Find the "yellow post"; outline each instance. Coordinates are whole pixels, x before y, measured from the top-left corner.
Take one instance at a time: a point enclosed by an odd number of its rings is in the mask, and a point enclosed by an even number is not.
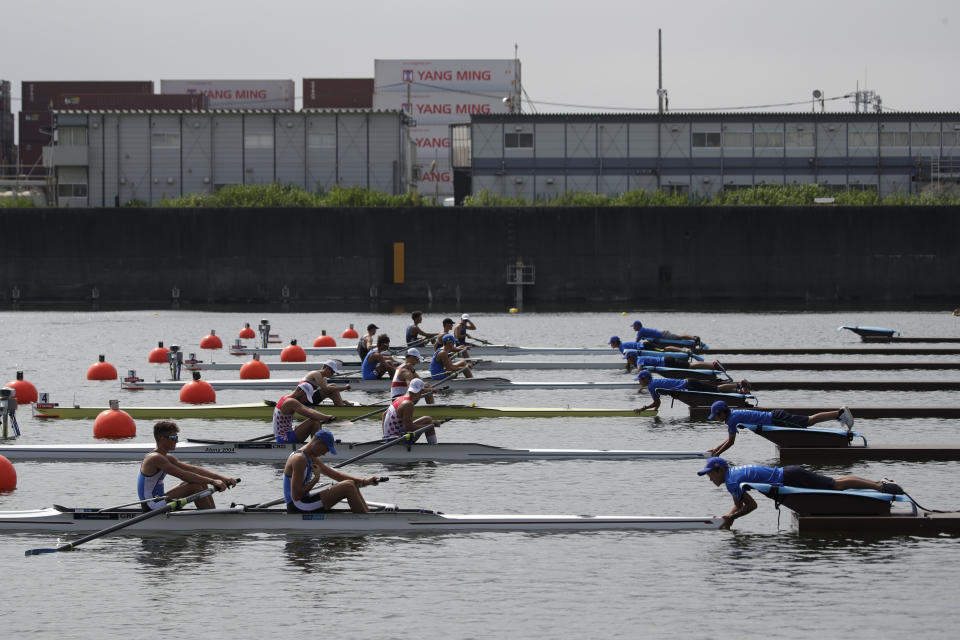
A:
[[[405,280],[404,265],[405,267],[405,244],[402,242],[395,242],[393,245],[393,284],[403,284]]]

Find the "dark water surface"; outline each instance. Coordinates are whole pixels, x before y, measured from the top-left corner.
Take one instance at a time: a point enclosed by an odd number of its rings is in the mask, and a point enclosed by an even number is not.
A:
[[[127,637],[148,628],[152,635],[221,638],[336,636],[342,638],[448,638],[821,637],[853,638],[954,636],[958,622],[957,538],[801,536],[790,530],[790,515],[758,496],[759,509],[726,532],[493,533],[315,538],[281,533],[116,536],[92,542],[74,552],[24,558],[24,549],[55,544],[55,534],[0,534],[0,626],[4,637]],[[166,372],[145,362],[158,339],[194,350],[211,328],[228,344],[243,325],[267,317],[286,343],[291,337],[308,346],[322,329],[337,337],[347,325],[377,324],[399,341],[408,322],[406,315],[221,313],[164,311],[0,312],[0,374],[12,380],[16,369],[62,404],[104,405],[113,397],[130,406],[177,404],[175,391],[122,392],[116,382],[87,382],[84,371],[102,352],[122,373],[132,367],[148,379]],[[576,513],[650,515],[707,515],[727,512],[730,496],[696,474],[697,461],[552,461],[479,464],[364,465],[355,471],[391,476],[391,482],[364,491],[370,499],[457,513]],[[710,313],[629,310],[631,315],[611,313],[476,314],[477,335],[492,341],[533,346],[599,346],[613,334],[631,336],[629,324],[636,317],[649,326],[699,334],[713,347],[861,345],[856,335],[835,331],[841,323],[888,326],[916,336],[957,336],[960,322],[947,311],[898,311]],[[441,438],[511,446],[662,449],[706,449],[724,440],[724,427],[690,420],[684,407],[665,404],[658,418],[452,421],[443,427]],[[0,511],[52,505],[103,506],[134,500],[137,463],[17,463],[19,489],[0,495]],[[957,509],[957,463],[870,463],[816,468],[825,473],[894,478],[927,507]],[[449,400],[489,405],[633,407],[647,401],[631,390],[458,393]],[[825,393],[793,391],[762,394],[764,404],[960,405],[957,393]],[[857,420],[873,443],[960,442],[954,420]],[[220,503],[266,501],[280,495],[280,465],[233,464],[217,470],[244,478]],[[20,410],[23,444],[92,442],[92,421],[41,421]],[[270,429],[266,422],[184,420],[179,424],[186,437],[254,437]],[[514,380],[622,380],[620,371],[503,371]],[[727,456],[736,463],[775,463],[773,445],[744,433]],[[849,378],[960,379],[960,371],[849,372]],[[218,403],[248,402],[282,395],[270,392],[220,391]],[[807,379],[833,372],[784,371],[751,374],[756,379]],[[377,434],[377,423],[363,423],[338,433],[343,439],[370,439]],[[424,328],[436,331],[442,318],[458,311],[427,312]],[[139,421],[137,441],[150,441],[152,422]],[[375,394],[353,393],[350,398],[370,402],[383,399]],[[210,372],[209,378],[236,377],[233,372]],[[761,357],[727,356],[728,363]]]

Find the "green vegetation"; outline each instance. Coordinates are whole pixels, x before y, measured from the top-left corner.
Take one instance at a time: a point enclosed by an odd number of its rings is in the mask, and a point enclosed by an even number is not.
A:
[[[216,207],[220,208],[241,207],[266,207],[277,208],[300,207],[397,207],[430,206],[431,202],[422,199],[416,194],[392,195],[359,187],[342,187],[336,186],[325,192],[313,193],[292,185],[269,184],[271,185],[229,185],[212,194],[189,194],[173,200],[163,199],[159,207]]]
[[[5,197],[0,199],[0,207],[12,208],[35,207],[36,205],[32,199],[23,197],[11,197],[9,198]]]

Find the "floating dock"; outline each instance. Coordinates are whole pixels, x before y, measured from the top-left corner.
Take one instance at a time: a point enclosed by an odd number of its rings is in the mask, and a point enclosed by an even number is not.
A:
[[[926,337],[878,336],[862,336],[861,339],[863,343],[960,343],[960,338],[956,337],[951,338],[941,337]]]
[[[921,511],[916,514],[871,516],[867,515],[826,516],[802,515],[792,512],[798,533],[843,532],[853,532],[875,534],[896,534],[919,535],[960,534],[960,512],[938,513]]]
[[[960,407],[864,407],[847,405],[855,418],[960,418]],[[802,415],[812,415],[816,413],[827,411],[834,411],[839,408],[835,406],[801,407],[749,407],[753,410],[764,411],[772,411],[776,409],[783,409],[787,412]],[[710,406],[689,406],[690,418],[696,420],[706,420],[710,412]]]
[[[909,381],[885,378],[877,380],[815,380],[793,381],[761,381],[751,382],[751,388],[752,392],[763,391],[790,390],[847,391],[953,391],[960,390],[960,381],[933,380],[929,381]]]
[[[781,464],[792,464],[811,461],[837,463],[864,461],[888,460],[922,462],[929,461],[960,461],[960,444],[939,444],[917,445],[903,444],[901,445],[884,445],[825,447],[777,447]]]

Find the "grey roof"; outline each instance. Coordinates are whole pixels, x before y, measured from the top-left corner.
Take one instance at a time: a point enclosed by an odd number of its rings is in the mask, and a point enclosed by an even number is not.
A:
[[[628,113],[603,113],[475,114],[471,115],[471,122],[479,123],[488,122],[575,122],[602,121],[657,122],[714,122],[718,121],[733,122],[779,122],[787,120],[791,121],[824,122],[877,122],[938,121],[946,119],[955,119],[960,121],[960,112],[892,112],[874,113],[837,112],[668,112],[663,114],[640,112]]]

